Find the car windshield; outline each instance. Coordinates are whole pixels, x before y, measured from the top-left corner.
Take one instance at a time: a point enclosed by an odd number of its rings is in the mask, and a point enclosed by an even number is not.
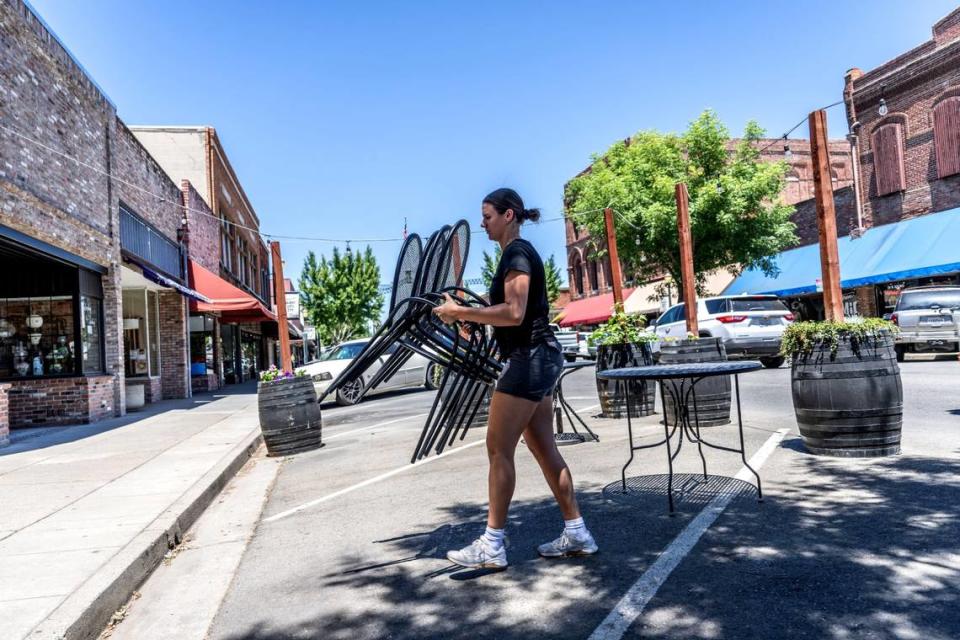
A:
[[[779,299],[773,298],[730,298],[730,312],[768,311],[787,312],[787,308]]]
[[[948,290],[908,291],[901,294],[896,307],[896,311],[924,310],[939,307],[944,309],[949,308],[955,309],[960,308],[960,289],[955,290]]]
[[[366,343],[355,343],[353,344],[343,344],[334,349],[325,359],[328,360],[335,360],[352,359],[359,355],[360,353],[366,345]]]

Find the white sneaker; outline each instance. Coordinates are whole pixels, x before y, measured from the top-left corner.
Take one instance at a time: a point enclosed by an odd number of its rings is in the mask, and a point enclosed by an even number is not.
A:
[[[589,531],[585,531],[583,535],[576,536],[568,534],[565,529],[560,537],[553,541],[539,546],[537,551],[542,557],[549,558],[554,558],[592,555],[598,551],[598,546]]]
[[[508,566],[504,544],[496,552],[482,539],[478,538],[471,544],[459,550],[452,550],[447,553],[448,560],[466,568],[493,568],[502,569]]]

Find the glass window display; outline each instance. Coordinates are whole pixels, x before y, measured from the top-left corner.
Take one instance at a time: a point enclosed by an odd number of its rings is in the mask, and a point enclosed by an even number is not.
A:
[[[9,240],[0,237],[0,272],[5,275],[0,281],[0,379],[11,380],[29,378],[71,376],[103,372],[102,319],[101,303],[102,288],[100,275],[61,261]],[[84,358],[78,350],[82,341]]]

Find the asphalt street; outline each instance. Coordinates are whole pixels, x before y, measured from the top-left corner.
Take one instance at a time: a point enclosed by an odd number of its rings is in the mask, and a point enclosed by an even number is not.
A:
[[[675,465],[678,514],[669,516],[665,491],[666,455],[663,447],[638,452],[627,473],[629,491],[621,492],[621,468],[628,458],[625,420],[588,418],[601,440],[562,448],[575,477],[583,513],[602,550],[595,557],[550,562],[536,556],[535,545],[558,536],[563,522],[531,455],[519,447],[517,488],[508,526],[510,568],[500,573],[454,568],[445,558],[446,550],[468,544],[484,529],[487,466],[480,428],[444,456],[410,466],[409,458],[434,394],[423,390],[390,394],[347,408],[324,406],[324,449],[285,459],[266,498],[263,513],[207,634],[215,639],[318,638],[810,638],[905,638],[946,639],[960,637],[960,365],[954,360],[915,360],[902,364],[905,401],[903,455],[875,460],[826,459],[803,452],[792,411],[788,367],[741,376],[746,448],[761,472],[765,501],[758,502],[753,476],[743,473],[739,454],[707,450],[709,482],[703,482],[697,449],[686,444]],[[598,413],[592,369],[572,375],[565,384],[567,398],[588,417]],[[636,438],[653,443],[663,433],[657,415],[634,422]],[[709,438],[719,443],[736,444],[736,427],[710,428]]]

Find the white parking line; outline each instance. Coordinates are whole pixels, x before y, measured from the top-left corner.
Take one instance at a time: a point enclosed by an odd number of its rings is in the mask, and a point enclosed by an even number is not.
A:
[[[448,451],[440,455],[432,457],[415,464],[408,464],[398,468],[327,495],[274,515],[263,519],[263,523],[276,521],[340,496],[383,480],[408,470],[431,462],[484,443],[486,440],[479,440]],[[414,416],[410,416],[367,427],[360,428],[350,431],[336,434],[327,438],[327,440],[359,431],[366,430],[417,417],[422,417],[428,414],[421,414]],[[577,410],[582,411],[601,406],[596,404]]]
[[[428,413],[423,413],[404,417],[376,424],[336,433],[323,439],[326,440],[331,440],[343,436],[362,431],[365,431],[382,427],[399,422],[412,419],[424,417],[428,415]]]
[[[700,512],[660,555],[654,563],[630,588],[613,609],[590,636],[588,640],[619,640],[638,617],[672,572],[695,546],[701,537],[720,515],[735,495],[732,491],[717,496]],[[780,429],[769,437],[763,445],[750,459],[750,465],[758,471],[790,429]],[[742,467],[734,478],[744,481],[754,477],[746,467]]]
[[[411,469],[418,468],[431,462],[485,443],[485,438],[458,447],[436,456],[424,460],[415,464],[408,464],[385,473],[298,506],[288,510],[263,519],[263,523],[276,521],[340,496],[375,483]]]

